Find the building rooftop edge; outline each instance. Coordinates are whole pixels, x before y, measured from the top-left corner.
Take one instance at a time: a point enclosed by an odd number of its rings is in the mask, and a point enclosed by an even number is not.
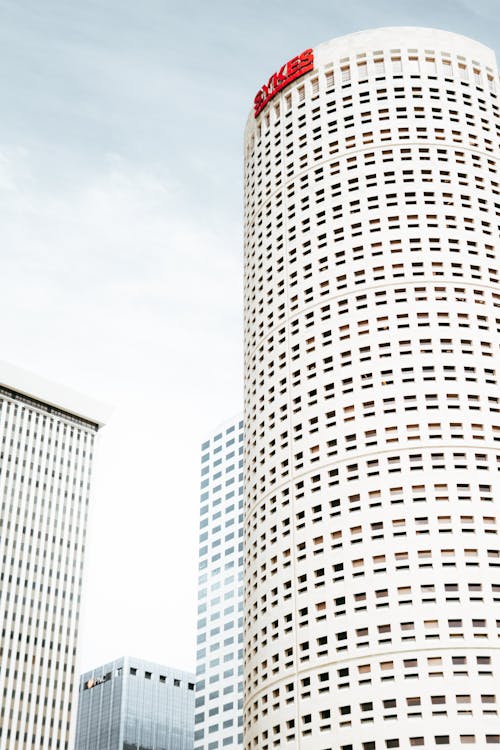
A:
[[[112,410],[110,406],[90,398],[72,389],[44,378],[32,372],[0,360],[0,385],[10,390],[37,401],[61,410],[82,419],[102,427],[108,420]]]
[[[313,50],[332,43],[364,36],[381,34],[386,33],[406,33],[411,34],[416,33],[437,34],[457,38],[482,47],[492,53],[492,48],[472,37],[453,31],[437,27],[414,25],[397,25],[391,26],[371,27],[357,31],[331,38],[315,45]]]
[[[202,443],[212,439],[217,432],[223,431],[232,425],[236,426],[239,422],[244,420],[244,414],[243,410],[242,410],[216,424],[212,430],[204,435],[201,441]]]
[[[368,28],[334,37],[335,36],[311,46],[315,53],[324,49],[333,44],[340,47],[351,42],[354,47],[357,41],[361,42],[363,38],[385,34],[389,35],[397,33],[409,35],[420,34],[441,35],[448,38],[463,41],[478,47],[493,58],[493,63],[495,60],[495,53],[493,49],[485,44],[473,38],[460,33],[439,28],[423,26],[394,26],[385,26]],[[255,121],[253,110],[251,109],[246,120],[245,131],[251,123]],[[306,42],[303,47],[307,47]]]
[[[190,677],[196,678],[196,674],[195,671],[177,667],[169,666],[159,662],[149,659],[135,657],[128,655],[124,655],[105,662],[94,667],[81,672],[80,675],[80,680],[87,675],[108,666],[122,662],[135,662],[142,665],[152,666],[172,672],[181,673]]]

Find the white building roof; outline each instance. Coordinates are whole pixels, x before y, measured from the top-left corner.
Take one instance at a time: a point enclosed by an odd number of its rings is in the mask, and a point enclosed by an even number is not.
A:
[[[71,389],[43,378],[31,372],[5,362],[0,361],[0,385],[10,390],[35,400],[69,413],[77,417],[94,423],[101,427],[105,424],[111,412],[111,407],[89,398]]]

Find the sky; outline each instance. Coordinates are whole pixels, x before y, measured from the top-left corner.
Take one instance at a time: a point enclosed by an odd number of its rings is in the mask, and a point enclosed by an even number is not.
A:
[[[87,563],[81,622],[81,669],[90,669],[125,653],[187,670],[195,667],[196,594],[200,444],[219,424],[242,410],[242,133],[256,91],[276,68],[299,52],[333,37],[377,26],[409,25],[430,26],[467,34],[494,48],[500,38],[500,3],[496,0],[349,0],[247,0],[182,0],[0,0],[0,316],[3,321],[0,358],[76,389],[113,407],[112,416],[100,436],[87,550]]]

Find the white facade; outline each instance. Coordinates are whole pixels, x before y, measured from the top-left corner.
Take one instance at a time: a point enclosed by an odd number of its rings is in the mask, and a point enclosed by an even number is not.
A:
[[[500,745],[500,549],[498,531],[500,517],[499,262],[500,183],[498,74],[493,52],[480,44],[452,33],[418,28],[393,28],[359,33],[322,44],[314,50],[314,70],[285,87],[256,118],[250,114],[245,135],[245,501],[245,750],[352,750],[473,745],[481,749]]]
[[[105,412],[102,406],[17,368],[0,363],[0,619],[2,630],[0,638],[0,750],[53,749],[70,750],[76,711],[72,711],[81,582],[93,447],[97,431],[103,423]]]
[[[243,485],[243,423],[242,414],[224,423],[202,444],[200,516],[196,687],[195,708],[195,735],[194,750],[219,750],[223,748],[242,748],[243,692]]]

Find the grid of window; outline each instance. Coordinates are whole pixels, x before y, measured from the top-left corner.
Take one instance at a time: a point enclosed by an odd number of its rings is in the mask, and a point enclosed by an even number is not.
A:
[[[77,728],[75,750],[149,750],[193,750],[194,675],[150,662],[127,657],[122,658],[83,674],[80,678]]]
[[[499,744],[497,698],[500,669],[500,555],[499,534],[500,407],[498,386],[500,307],[498,248],[500,204],[498,72],[492,51],[455,34],[421,29],[384,29],[331,41],[315,49],[315,70],[282,91],[257,118],[249,117],[245,137],[245,749],[347,750]]]
[[[2,630],[0,640],[0,750],[20,750],[27,747],[68,749],[72,743],[73,717],[72,708],[82,571],[93,451],[98,424],[15,390],[16,382],[2,382],[0,393],[0,616]],[[21,382],[26,382],[26,373],[22,373]],[[2,379],[7,366],[2,365]]]
[[[243,670],[243,467],[243,418],[239,415],[221,425],[201,446],[201,479],[197,641],[197,670],[194,750],[218,750],[225,747],[242,748],[243,696],[242,674]]]

